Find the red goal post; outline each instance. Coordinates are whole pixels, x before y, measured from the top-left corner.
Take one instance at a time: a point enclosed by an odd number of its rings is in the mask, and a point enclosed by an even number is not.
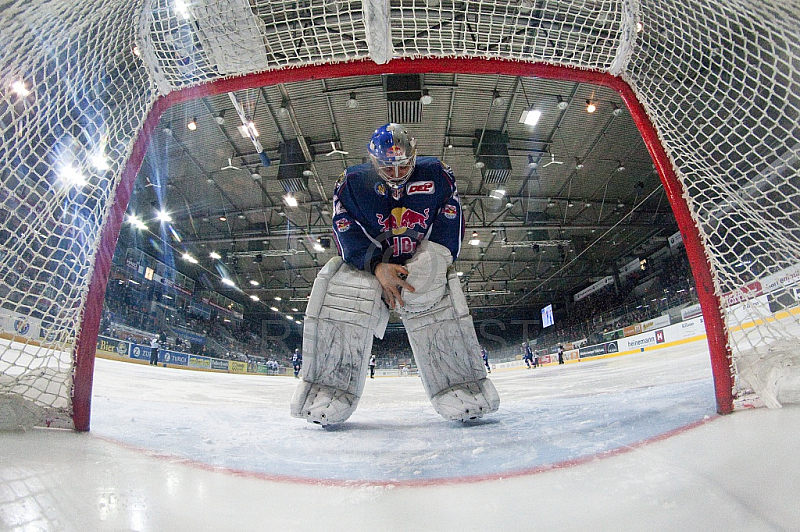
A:
[[[4,184],[0,206],[9,213],[0,219],[0,229],[9,237],[0,260],[0,309],[6,323],[27,319],[40,329],[36,338],[7,331],[0,345],[0,398],[22,398],[23,409],[39,417],[38,424],[89,430],[94,353],[111,260],[138,169],[161,114],[174,104],[203,96],[290,81],[372,74],[436,72],[534,76],[602,85],[618,92],[630,111],[655,162],[681,232],[692,267],[709,341],[718,412],[731,412],[735,397],[765,380],[758,363],[772,347],[796,343],[798,314],[792,284],[793,272],[800,269],[797,166],[800,153],[797,44],[800,40],[800,13],[781,2],[733,2],[696,9],[693,2],[623,0],[616,2],[521,1],[502,5],[489,2],[390,2],[343,3],[329,0],[303,10],[292,4],[238,0],[183,2],[153,0],[138,4],[93,2],[55,7],[55,2],[33,2],[0,11],[9,44],[0,52],[5,82],[0,115],[5,146],[0,155]],[[737,383],[737,358],[741,354],[753,379]],[[79,191],[62,182],[77,171],[88,175]],[[106,169],[90,168],[97,149],[106,156]],[[298,49],[295,38],[299,26],[307,37],[307,49]],[[741,234],[747,238],[748,264],[741,256]],[[746,288],[756,281],[766,285],[757,293]],[[778,356],[793,356],[784,347]]]

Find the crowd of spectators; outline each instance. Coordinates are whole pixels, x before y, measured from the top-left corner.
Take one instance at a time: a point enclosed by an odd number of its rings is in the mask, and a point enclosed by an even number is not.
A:
[[[217,312],[204,316],[193,313],[188,298],[166,300],[159,298],[144,301],[140,291],[124,282],[113,280],[108,285],[100,333],[144,344],[154,334],[168,330],[168,347],[190,353],[257,364],[290,366],[293,347],[299,347],[299,334],[293,345],[287,345],[285,335],[273,337],[256,322],[232,318]],[[504,344],[489,345],[493,361],[513,359],[519,355],[522,341],[531,341],[537,351],[553,351],[558,345],[581,341],[590,345],[600,343],[609,332],[656,317],[677,306],[696,302],[691,272],[685,253],[667,257],[648,271],[639,272],[567,306],[559,313],[554,326],[527,334],[509,329],[503,336]],[[382,339],[376,339],[373,344],[378,370],[413,366],[413,355],[404,329],[390,327]],[[189,331],[206,342],[192,343],[174,331],[181,329]],[[484,339],[479,336],[479,341],[486,346]]]

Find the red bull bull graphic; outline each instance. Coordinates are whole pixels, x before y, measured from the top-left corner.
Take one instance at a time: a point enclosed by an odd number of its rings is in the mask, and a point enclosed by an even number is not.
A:
[[[351,226],[351,222],[348,220],[343,218],[336,221],[336,225],[337,231],[341,233],[345,232],[349,230]]]
[[[426,230],[428,226],[427,222],[430,209],[426,208],[422,213],[403,207],[398,207],[391,210],[391,213],[385,217],[380,213],[376,214],[377,220],[381,227],[383,232],[392,231],[392,234],[399,235],[405,233],[406,229]]]

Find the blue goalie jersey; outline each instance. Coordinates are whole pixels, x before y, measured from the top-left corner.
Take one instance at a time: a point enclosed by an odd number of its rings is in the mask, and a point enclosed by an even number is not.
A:
[[[372,271],[381,261],[402,264],[412,257],[419,242],[429,240],[447,247],[451,251],[454,262],[458,256],[464,234],[462,210],[453,174],[450,168],[434,157],[418,157],[412,175],[402,187],[395,189],[388,186],[369,163],[349,167],[338,180],[334,190],[333,201],[334,205],[333,230],[338,250],[344,261],[359,269]]]

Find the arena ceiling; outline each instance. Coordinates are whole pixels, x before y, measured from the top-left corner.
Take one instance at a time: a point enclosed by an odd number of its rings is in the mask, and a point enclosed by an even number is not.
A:
[[[251,140],[240,133],[242,122],[230,94],[220,94],[176,105],[164,113],[152,137],[128,210],[146,222],[150,239],[125,226],[118,249],[136,245],[160,259],[162,253],[171,254],[179,270],[207,286],[245,304],[249,315],[297,309],[301,313],[317,272],[336,252],[331,226],[331,198],[335,180],[347,166],[363,162],[367,141],[375,128],[389,121],[404,122],[418,141],[418,154],[438,157],[454,169],[465,213],[467,230],[457,268],[476,319],[538,316],[540,307],[553,302],[557,315],[569,297],[637,257],[644,257],[663,246],[678,228],[648,151],[620,96],[610,89],[576,82],[498,75],[414,74],[317,79],[232,92],[248,120],[253,122],[271,165],[265,168]],[[522,112],[536,108],[542,114],[535,127],[519,122]],[[155,214],[163,208],[173,220],[160,225]],[[297,199],[297,206],[286,205],[287,192]],[[181,259],[186,252],[198,260],[197,265]],[[221,277],[231,278],[236,287],[220,284]],[[596,105],[596,112],[587,112],[588,101]],[[468,244],[476,232],[479,245]],[[195,119],[196,130],[186,128]],[[212,250],[223,258],[210,258]]]

